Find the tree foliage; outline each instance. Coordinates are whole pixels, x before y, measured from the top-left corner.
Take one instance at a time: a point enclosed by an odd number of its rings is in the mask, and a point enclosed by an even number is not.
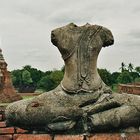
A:
[[[124,71],[118,76],[117,81],[118,79],[118,83],[123,83],[124,84],[131,83],[132,82],[132,78],[129,72],[128,71]]]
[[[129,63],[128,66],[128,71],[131,72],[133,71],[134,67],[132,63]]]
[[[13,70],[11,73],[12,77],[11,75],[13,83],[13,84],[17,89],[22,83],[22,70],[18,70],[20,69],[16,70]]]
[[[25,65],[22,69],[13,70],[11,73],[13,83],[15,87],[16,88],[20,91],[18,92],[33,92],[37,89],[43,89],[41,90],[47,91],[51,90],[58,86],[62,79],[64,74],[65,69],[64,65],[61,69],[62,70],[56,70],[48,71],[44,72],[35,68],[33,68],[29,65]],[[140,66],[134,67],[132,63],[129,63],[127,66],[123,61],[121,64],[121,72],[115,72],[111,73],[106,69],[98,69],[99,74],[104,82],[109,86],[113,87],[114,84],[123,83],[127,83],[136,82],[140,81]]]
[[[28,85],[32,83],[33,83],[33,81],[31,77],[31,73],[27,70],[23,70],[22,74],[22,78],[23,84]]]
[[[52,90],[55,86],[53,85],[55,85],[54,81],[50,78],[50,75],[49,75],[42,77],[42,79],[38,82],[38,86],[36,86],[40,89],[42,89],[46,91]]]
[[[109,86],[113,85],[112,84],[112,81],[111,74],[108,70],[104,69],[98,69],[99,74],[106,85],[107,84]]]
[[[117,80],[119,76],[121,73],[119,72],[113,72],[111,75],[112,84],[117,84],[119,82]]]
[[[121,65],[120,70],[121,68],[121,72],[124,72],[126,70],[126,66],[124,62],[122,62]]]
[[[58,86],[58,85],[61,81],[63,77],[63,72],[58,70],[56,70],[43,77],[42,78],[38,83],[38,88],[44,89],[44,90],[48,91],[53,89]]]
[[[135,69],[135,70],[140,76],[140,66],[137,66]]]

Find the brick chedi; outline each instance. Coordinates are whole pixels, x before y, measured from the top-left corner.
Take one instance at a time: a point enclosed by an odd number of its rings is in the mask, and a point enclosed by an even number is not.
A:
[[[11,79],[10,74],[7,69],[7,63],[6,63],[2,54],[2,50],[0,48],[0,103],[8,103],[22,99],[20,95],[17,94],[12,84],[12,80]]]

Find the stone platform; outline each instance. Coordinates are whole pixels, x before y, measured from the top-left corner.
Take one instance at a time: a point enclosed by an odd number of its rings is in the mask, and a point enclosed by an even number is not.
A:
[[[0,109],[0,140],[140,140],[140,133],[136,132],[138,133],[98,133],[87,135],[57,135],[42,134],[38,134],[35,132],[30,132],[26,130],[21,129],[16,127],[10,127],[6,126],[5,119],[4,111],[6,106],[1,106]]]

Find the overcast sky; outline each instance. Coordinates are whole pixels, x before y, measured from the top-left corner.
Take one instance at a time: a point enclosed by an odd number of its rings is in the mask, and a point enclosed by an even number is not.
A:
[[[71,22],[73,22],[78,25],[82,25],[86,23],[102,25],[110,29],[114,36],[115,40],[115,44],[108,48],[103,48],[99,56],[98,67],[101,68],[106,68],[112,72],[118,70],[122,61],[127,64],[131,62],[136,66],[140,66],[140,0],[0,0],[0,43],[5,59],[8,64],[8,69],[11,70],[21,68],[27,64],[42,70],[45,71],[55,69],[53,68],[60,69],[63,65],[63,61],[60,54],[55,46],[53,46],[50,40],[50,36],[51,30],[58,27],[63,26]]]

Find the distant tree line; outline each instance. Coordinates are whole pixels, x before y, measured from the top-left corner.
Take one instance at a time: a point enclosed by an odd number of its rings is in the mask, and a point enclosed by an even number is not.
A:
[[[22,68],[22,69],[19,69],[11,71],[11,74],[14,87],[19,91],[17,92],[34,92],[35,90],[39,90],[39,92],[43,91],[42,92],[51,90],[58,86],[58,85],[62,79],[64,74],[65,69],[63,66],[61,70],[56,70],[48,71],[44,72],[35,68],[33,68],[29,65],[27,65]],[[120,68],[121,72],[114,72],[112,73],[106,69],[98,69],[98,71],[103,81],[109,86],[113,88],[114,85],[121,83],[125,84],[128,83],[136,82],[140,82],[140,66],[134,67],[133,64],[130,63],[127,65],[122,62]]]
[[[33,68],[29,65],[25,65],[22,69],[19,69],[11,71],[11,75],[14,87],[18,90],[18,92],[24,93],[29,92],[34,92],[36,90],[47,91],[51,90],[57,86],[59,84],[63,77],[63,70],[58,70],[48,71],[44,72],[35,68]]]

